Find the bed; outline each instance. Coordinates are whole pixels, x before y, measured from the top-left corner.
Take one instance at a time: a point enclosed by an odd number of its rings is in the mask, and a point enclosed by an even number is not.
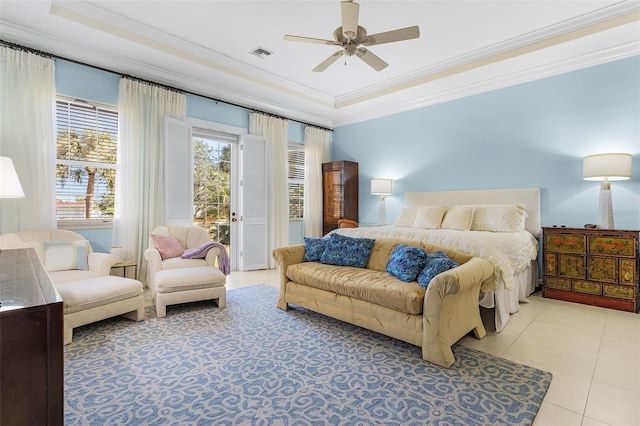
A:
[[[511,314],[518,312],[520,303],[528,303],[527,297],[535,290],[538,283],[538,239],[541,233],[540,218],[540,190],[536,188],[504,189],[427,192],[410,192],[405,194],[405,205],[399,218],[391,226],[363,226],[356,228],[341,228],[331,232],[354,237],[381,238],[396,238],[421,241],[446,247],[487,259],[494,267],[495,272],[492,280],[483,286],[479,302],[481,307],[494,310],[495,330],[500,332],[509,320]],[[442,210],[444,215],[437,218]]]

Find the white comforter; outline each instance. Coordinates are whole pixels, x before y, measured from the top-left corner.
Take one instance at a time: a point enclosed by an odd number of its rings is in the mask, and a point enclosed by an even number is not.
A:
[[[495,285],[501,277],[507,290],[514,288],[514,275],[525,269],[537,258],[538,250],[538,242],[529,232],[509,233],[447,230],[441,229],[430,230],[426,229],[390,226],[379,226],[377,227],[342,228],[331,232],[354,237],[379,238],[390,238],[420,241],[449,248],[488,260],[495,268],[493,284],[493,288],[483,288],[482,291],[495,290]]]

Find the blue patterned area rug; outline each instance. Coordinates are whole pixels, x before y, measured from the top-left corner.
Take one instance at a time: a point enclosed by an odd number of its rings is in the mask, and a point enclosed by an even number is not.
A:
[[[277,291],[266,284],[228,291],[227,308],[220,309],[211,301],[168,307],[166,318],[152,318],[137,323],[118,317],[75,329],[73,343],[65,347],[65,425],[410,425],[528,425],[532,423],[551,381],[551,374],[458,345],[454,347],[456,362],[449,370],[421,360],[421,348],[302,309],[285,312],[276,308]]]

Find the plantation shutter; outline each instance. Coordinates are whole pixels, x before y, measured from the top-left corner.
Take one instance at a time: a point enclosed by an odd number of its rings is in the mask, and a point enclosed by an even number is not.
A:
[[[295,143],[289,143],[288,150],[288,183],[289,205],[289,219],[302,219],[304,210],[303,205],[304,196],[305,158],[304,145]]]
[[[243,271],[268,268],[268,211],[266,157],[266,143],[263,137],[252,135],[242,135],[240,153],[240,198],[241,202],[239,235],[240,247],[240,255],[239,270]]]
[[[165,121],[166,136],[165,145],[165,225],[193,225],[193,156],[191,138],[191,126],[183,121],[167,117]]]

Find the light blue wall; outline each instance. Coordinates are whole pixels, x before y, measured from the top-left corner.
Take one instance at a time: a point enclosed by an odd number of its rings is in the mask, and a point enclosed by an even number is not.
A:
[[[611,183],[616,229],[640,229],[640,57],[634,57],[589,68],[386,117],[336,128],[333,135],[332,160],[351,160],[359,163],[360,183],[359,220],[364,223],[377,223],[378,197],[370,195],[370,178],[381,177],[394,178],[394,195],[387,197],[387,222],[391,223],[397,218],[402,206],[405,192],[518,187],[541,187],[542,225],[549,226],[554,224],[581,227],[585,224],[596,222],[599,182],[582,181],[582,159],[585,155],[606,152],[627,152],[634,155],[632,180]]]
[[[55,74],[56,90],[58,94],[81,99],[95,101],[112,105],[117,105],[118,101],[118,91],[120,75],[62,60],[55,60]]]
[[[57,94],[114,105],[118,105],[118,96],[120,75],[67,61],[58,59],[55,64],[56,68],[55,77]],[[187,94],[187,117],[200,119],[247,129],[249,125],[249,109],[234,106],[192,94]],[[107,252],[111,249],[112,229],[89,229],[85,230],[74,230],[90,241],[94,251]],[[294,121],[289,121],[288,126],[289,141],[293,142],[304,143],[304,133],[305,125]],[[302,243],[302,226],[300,221],[292,221],[290,225],[290,244]]]

